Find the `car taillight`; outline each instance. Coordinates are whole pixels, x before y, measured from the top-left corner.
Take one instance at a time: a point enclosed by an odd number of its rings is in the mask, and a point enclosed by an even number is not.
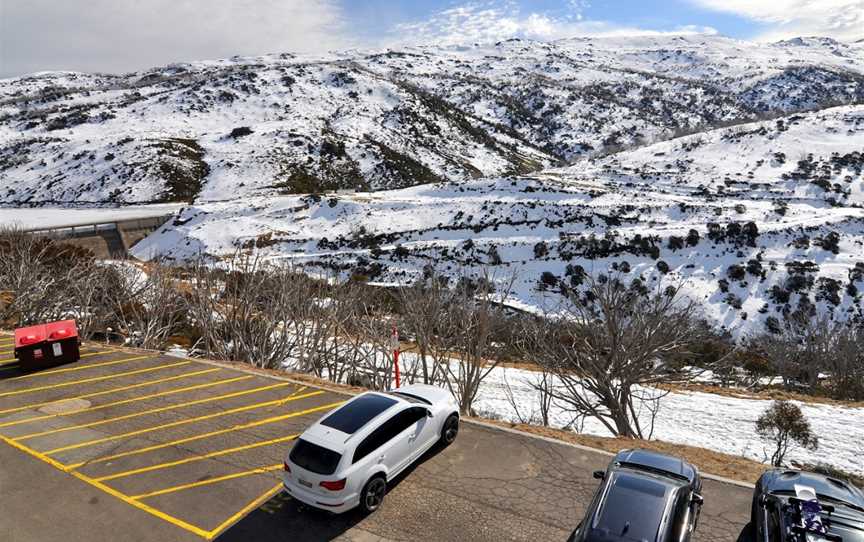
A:
[[[288,473],[291,473],[291,470],[287,462],[288,461],[283,461],[283,470]]]
[[[346,479],[340,479],[342,480],[330,481],[322,481],[319,485],[324,488],[331,491],[340,491],[344,489],[346,483]]]

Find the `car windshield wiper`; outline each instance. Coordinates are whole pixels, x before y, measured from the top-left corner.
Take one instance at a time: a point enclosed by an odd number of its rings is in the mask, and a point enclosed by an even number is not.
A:
[[[817,494],[817,499],[833,503],[836,503],[860,512],[864,513],[864,507],[859,506],[848,502],[842,499],[835,498],[827,495],[821,494]]]

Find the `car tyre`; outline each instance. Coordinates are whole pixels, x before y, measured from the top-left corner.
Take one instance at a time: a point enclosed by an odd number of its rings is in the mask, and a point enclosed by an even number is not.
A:
[[[440,441],[444,446],[448,446],[454,442],[458,434],[459,428],[459,418],[457,414],[451,414],[445,421],[442,427]]]
[[[368,480],[361,491],[360,500],[360,508],[365,514],[369,514],[377,510],[383,502],[387,489],[387,485],[385,477],[379,474],[374,476]]]

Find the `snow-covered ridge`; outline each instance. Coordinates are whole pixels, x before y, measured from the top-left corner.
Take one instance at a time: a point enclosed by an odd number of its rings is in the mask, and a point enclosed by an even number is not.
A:
[[[109,75],[57,72],[0,80],[0,204],[120,203],[227,200],[264,194],[297,193],[333,188],[392,189],[428,183],[527,173],[685,133],[777,114],[864,101],[864,46],[812,38],[769,44],[756,44],[709,36],[569,39],[551,43],[514,40],[481,46],[408,48],[395,51],[357,51],[314,57],[278,54],[179,64],[126,75]]]
[[[514,272],[518,275],[515,303],[536,308],[554,300],[561,283],[574,284],[582,273],[618,272],[652,281],[684,281],[686,293],[704,305],[707,318],[737,334],[763,331],[797,310],[809,315],[829,312],[842,319],[863,317],[864,267],[864,106],[844,107],[711,131],[528,176],[439,183],[389,191],[317,196],[255,197],[239,202],[200,203],[186,209],[178,221],[153,234],[134,249],[139,257],[193,258],[203,254],[218,258],[243,248],[270,259],[320,267],[384,282],[410,282],[428,266],[454,273],[487,266],[502,277]]]

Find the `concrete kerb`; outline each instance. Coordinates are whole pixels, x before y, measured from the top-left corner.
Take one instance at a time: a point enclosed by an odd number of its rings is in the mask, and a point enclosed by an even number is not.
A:
[[[247,366],[238,362],[233,363],[202,358],[183,358],[175,355],[179,359],[186,359],[217,367],[229,369],[248,374],[292,383],[303,386],[312,385],[323,390],[336,394],[350,397],[362,392],[357,392],[339,387],[317,382],[312,383],[282,375],[273,374],[269,371]],[[471,417],[463,417],[462,420],[467,423],[486,428],[510,433],[559,445],[563,445],[583,451],[594,453],[608,457],[614,457],[614,453],[604,450],[532,433],[516,429],[494,424]],[[748,489],[754,489],[754,484],[712,474],[701,472],[703,478]],[[115,345],[106,345],[119,350],[147,353],[167,354],[159,351],[128,347],[119,347]]]

